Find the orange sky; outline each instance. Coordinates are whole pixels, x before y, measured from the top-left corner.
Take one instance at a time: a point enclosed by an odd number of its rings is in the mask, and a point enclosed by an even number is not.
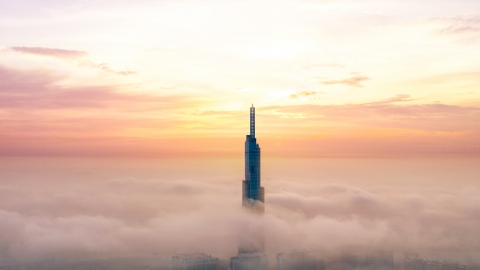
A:
[[[265,156],[329,156],[480,155],[480,117],[480,13],[480,4],[475,1],[277,1],[140,1],[133,3],[121,1],[83,2],[48,1],[40,3],[26,0],[5,4],[0,11],[0,156],[165,156],[218,155],[241,156],[244,138],[248,131],[248,109],[253,102],[257,109],[257,134]]]

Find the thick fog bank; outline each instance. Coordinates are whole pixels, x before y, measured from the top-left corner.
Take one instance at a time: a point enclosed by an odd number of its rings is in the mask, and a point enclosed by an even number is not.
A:
[[[156,261],[153,265],[167,264],[169,256],[181,253],[203,252],[225,259],[236,254],[239,236],[247,226],[264,226],[267,252],[273,261],[275,253],[295,249],[314,249],[322,251],[327,258],[337,258],[341,251],[348,248],[375,250],[391,250],[399,254],[403,252],[417,252],[427,259],[447,259],[471,264],[478,263],[480,250],[480,191],[477,184],[468,180],[475,177],[476,163],[472,163],[472,171],[466,171],[450,182],[443,180],[434,185],[435,179],[427,179],[423,182],[413,183],[410,178],[421,173],[405,173],[405,182],[399,182],[398,168],[390,180],[380,166],[377,180],[365,181],[366,174],[353,171],[340,177],[333,166],[324,170],[337,173],[322,174],[312,169],[308,174],[302,171],[296,179],[287,174],[275,175],[275,164],[268,164],[264,184],[266,188],[266,211],[263,217],[247,214],[241,208],[241,171],[236,168],[242,162],[224,163],[212,163],[211,168],[177,166],[139,163],[140,169],[130,170],[137,165],[111,161],[107,164],[53,163],[33,163],[29,160],[23,164],[11,162],[9,168],[3,167],[0,181],[0,254],[2,262],[20,261],[27,263],[51,261],[67,263],[84,260],[105,260],[116,257],[164,258],[162,262]],[[343,169],[356,168],[353,160],[338,160],[336,164],[344,164]],[[376,175],[369,170],[367,175]]]

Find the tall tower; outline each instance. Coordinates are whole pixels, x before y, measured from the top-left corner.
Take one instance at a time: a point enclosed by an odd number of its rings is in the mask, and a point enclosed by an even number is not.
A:
[[[256,223],[248,224],[240,236],[239,243],[239,254],[249,254],[258,253],[257,256],[264,256],[265,245],[263,223],[261,220],[264,212],[264,189],[261,185],[261,175],[260,148],[255,137],[255,109],[252,104],[250,111],[250,134],[246,135],[245,150],[245,179],[242,184],[243,189],[242,196],[242,201],[243,207],[258,218],[260,222]],[[248,261],[251,256],[241,257]]]
[[[243,200],[243,206],[251,208],[255,206],[258,201],[263,202],[260,205],[261,212],[263,212],[264,194],[264,189],[261,185],[261,166],[260,159],[261,161],[260,149],[259,145],[256,140],[255,133],[255,108],[252,103],[252,107],[250,109],[250,134],[246,135],[245,150],[245,179],[243,182],[243,192],[242,196]]]

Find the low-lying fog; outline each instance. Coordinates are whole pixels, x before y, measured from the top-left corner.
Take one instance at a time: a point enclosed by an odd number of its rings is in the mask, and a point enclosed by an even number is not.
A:
[[[83,261],[93,259],[144,257],[150,259],[157,257],[168,265],[170,256],[181,253],[203,252],[226,260],[237,253],[237,238],[245,225],[264,222],[267,253],[273,265],[276,253],[296,249],[319,249],[328,257],[337,257],[341,250],[349,247],[391,250],[398,254],[405,252],[419,252],[423,258],[442,260],[447,259],[475,265],[480,259],[480,159],[290,159],[264,158],[262,165],[262,184],[266,190],[266,212],[262,220],[243,212],[241,206],[241,182],[243,175],[243,159],[140,159],[0,158],[0,262],[17,262],[30,263],[53,260]]]

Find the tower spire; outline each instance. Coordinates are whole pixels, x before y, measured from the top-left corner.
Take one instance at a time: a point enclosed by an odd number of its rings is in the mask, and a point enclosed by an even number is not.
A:
[[[252,107],[250,109],[250,136],[253,138],[255,138],[255,108],[252,103]]]

